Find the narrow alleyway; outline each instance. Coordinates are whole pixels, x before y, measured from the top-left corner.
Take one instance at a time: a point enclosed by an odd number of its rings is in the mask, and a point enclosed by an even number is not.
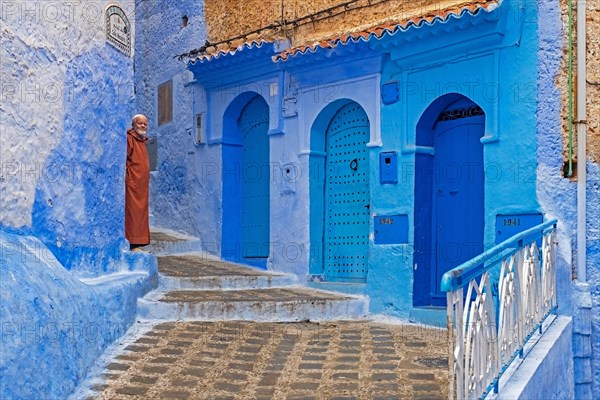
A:
[[[140,301],[140,315],[144,329],[124,339],[108,360],[101,373],[87,381],[90,391],[83,398],[108,400],[119,399],[425,399],[448,398],[447,331],[416,325],[402,325],[373,321],[358,315],[360,299],[293,286],[295,278],[282,274],[275,274],[190,255],[159,255],[160,288]],[[154,251],[173,252],[177,240],[162,240],[154,246]],[[317,323],[310,322],[320,313],[337,320]],[[292,322],[295,310],[300,313],[299,322]],[[253,311],[244,313],[244,307]]]

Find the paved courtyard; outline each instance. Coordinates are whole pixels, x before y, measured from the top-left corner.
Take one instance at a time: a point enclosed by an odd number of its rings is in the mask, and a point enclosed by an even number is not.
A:
[[[354,322],[296,323],[213,322],[167,322],[156,325],[109,362],[103,375],[104,383],[94,385],[95,394],[90,399],[269,399],[446,399],[448,392],[447,351],[446,331],[413,325],[396,325],[366,321]]]

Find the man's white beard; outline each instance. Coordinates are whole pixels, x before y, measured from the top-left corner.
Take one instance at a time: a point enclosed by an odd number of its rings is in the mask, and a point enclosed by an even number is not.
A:
[[[136,130],[136,134],[137,133],[140,135],[145,136],[147,134],[147,130]]]

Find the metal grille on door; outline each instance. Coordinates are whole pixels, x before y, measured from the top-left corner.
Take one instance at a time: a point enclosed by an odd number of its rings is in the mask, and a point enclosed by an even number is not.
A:
[[[326,179],[325,188],[325,243],[324,254],[326,279],[334,281],[365,281],[367,274],[370,212],[369,169],[369,162],[366,144],[369,138],[369,120],[363,109],[357,103],[351,103],[341,108],[334,116],[326,132],[327,144]]]
[[[268,106],[262,98],[258,96],[251,100],[243,110],[238,121],[239,128],[243,138],[242,165],[241,175],[242,183],[242,219],[241,223],[242,237],[242,256],[246,258],[266,258],[269,254],[269,220],[270,216],[269,183],[269,140],[267,135],[269,118],[268,111]]]

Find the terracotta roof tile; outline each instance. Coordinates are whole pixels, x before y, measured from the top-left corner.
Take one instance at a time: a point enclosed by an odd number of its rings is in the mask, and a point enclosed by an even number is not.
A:
[[[387,22],[359,31],[333,36],[329,38],[315,42],[299,45],[285,50],[273,57],[273,61],[284,61],[299,54],[304,54],[308,52],[315,52],[318,48],[327,49],[331,49],[340,44],[345,45],[351,41],[356,42],[359,40],[367,40],[373,37],[378,39],[387,33],[393,34],[400,30],[405,30],[411,26],[418,27],[425,23],[430,24],[434,23],[436,20],[445,21],[451,16],[459,17],[465,12],[476,14],[480,9],[491,10],[498,6],[502,0],[478,0],[459,7],[452,7],[435,13],[399,20]]]
[[[362,30],[334,36],[316,41],[295,46],[282,51],[272,57],[273,61],[285,61],[292,57],[309,52],[314,52],[320,49],[332,49],[339,45],[345,45],[350,42],[366,41],[373,37],[378,39],[387,34],[393,35],[399,30],[406,30],[412,26],[419,27],[423,24],[431,24],[437,21],[446,22],[450,16],[460,17],[465,11],[475,15],[481,8],[490,11],[498,6],[503,0],[474,0],[469,3],[458,7],[451,7],[437,12],[415,17],[385,22]],[[233,42],[216,47],[210,47],[196,57],[191,63],[202,63],[227,56],[231,56],[247,49],[260,48],[265,44],[275,43],[277,39],[267,38],[259,38],[250,40]]]
[[[238,45],[232,44],[234,43],[228,45],[226,44],[215,47],[210,47],[204,52],[200,54],[195,58],[194,62],[204,62],[209,61],[213,59],[217,59],[221,57],[229,55],[233,55],[238,52],[242,51],[246,49],[259,48],[266,44],[274,43],[275,39],[262,39],[256,39],[249,41],[245,41]]]

